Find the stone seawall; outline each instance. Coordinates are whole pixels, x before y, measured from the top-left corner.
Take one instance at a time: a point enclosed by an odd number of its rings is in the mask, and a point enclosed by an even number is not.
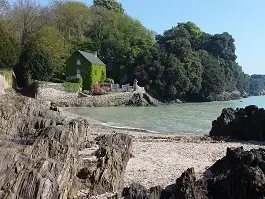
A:
[[[53,102],[56,106],[65,107],[94,107],[117,106],[156,106],[162,103],[149,96],[146,92],[127,92],[111,94],[100,95],[96,96],[92,96],[82,97],[78,96],[78,93],[70,93],[52,88],[38,88],[37,97],[39,99],[45,100]]]

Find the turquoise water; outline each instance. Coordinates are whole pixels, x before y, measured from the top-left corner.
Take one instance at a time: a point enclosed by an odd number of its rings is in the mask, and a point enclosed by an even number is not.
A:
[[[191,103],[167,105],[158,107],[113,107],[91,108],[67,108],[66,110],[72,113],[91,118],[95,122],[99,122],[107,125],[119,127],[138,128],[152,131],[165,132],[171,132],[192,133],[196,132],[205,134],[210,132],[212,121],[216,119],[220,114],[223,108],[233,107],[231,108],[243,107],[250,105],[257,105],[258,107],[265,108],[265,96],[258,96],[256,97],[250,97],[245,99],[232,101],[222,102]]]

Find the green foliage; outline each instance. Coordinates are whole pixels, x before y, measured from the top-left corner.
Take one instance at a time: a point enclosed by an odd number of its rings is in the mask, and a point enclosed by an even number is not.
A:
[[[89,77],[90,83],[89,81],[90,85],[89,84],[90,88],[95,84],[98,83],[104,82],[106,78],[106,67],[104,66],[100,66],[92,64],[90,68]]]
[[[89,26],[91,22],[90,13],[90,11],[88,7],[85,3],[73,1],[68,1],[64,2],[60,2],[55,5],[55,9],[54,13],[56,16],[56,22],[58,29],[63,35],[66,38],[70,41],[76,38],[83,37]]]
[[[63,85],[65,91],[70,92],[77,92],[81,89],[80,88],[78,83],[76,83],[65,82],[61,84]]]
[[[96,24],[88,33],[91,38],[95,41],[97,48],[99,58],[101,58],[103,62],[107,64],[107,74],[117,82],[121,82],[126,75],[131,76],[130,72],[134,66],[135,60],[140,52],[147,50],[153,46],[153,39],[150,34],[149,31],[144,28],[139,21],[133,19],[127,15],[106,10],[101,10],[97,9],[93,11],[98,17]]]
[[[202,100],[208,100],[209,97],[217,95],[224,91],[232,91],[236,89],[242,92],[247,91],[248,87],[248,76],[243,72],[241,67],[235,62],[236,58],[234,40],[230,34],[226,33],[211,35],[203,32],[191,21],[186,23],[179,23],[177,27],[165,31],[163,35],[156,36],[157,44],[155,49],[146,53],[139,55],[136,63],[137,65],[133,73],[138,80],[140,85],[145,86],[154,96],[158,97],[162,100],[167,101],[173,100],[177,98],[184,98],[188,99],[193,97]]]
[[[2,22],[0,20],[0,69],[7,68],[7,69],[10,68],[15,65],[18,61],[18,57],[19,51],[18,53],[19,48],[17,43],[14,38],[10,36],[10,34],[7,30]]]
[[[68,81],[71,83],[77,83],[81,89],[83,86],[83,79],[81,78],[74,78]]]
[[[95,40],[94,42],[91,38],[87,38],[81,37],[80,38],[76,38],[71,40],[70,43],[71,41],[71,48],[70,46],[71,50],[70,49],[71,53],[71,54],[77,51],[78,50],[84,51],[87,52],[91,51],[91,49],[96,49],[96,45]]]
[[[93,5],[95,6],[102,7],[108,10],[112,10],[116,12],[123,13],[124,13],[124,10],[121,3],[119,3],[115,0],[93,0]]]
[[[53,73],[52,61],[51,60],[49,56],[43,52],[39,51],[29,51],[28,53],[23,56],[22,67],[23,67],[26,74],[29,73],[33,79],[38,80],[44,81],[48,81],[51,77]]]
[[[201,62],[204,68],[202,76],[202,88],[200,92],[200,95],[205,99],[210,96],[214,94],[218,94],[224,91],[224,83],[225,75],[224,71],[221,67],[220,64],[216,58],[211,55],[206,51],[203,50],[199,52],[200,54]]]
[[[66,81],[61,78],[56,77],[52,77],[49,81],[55,83],[63,83]]]
[[[178,98],[206,100],[225,91],[232,91],[237,89],[241,92],[247,91],[256,94],[265,88],[262,78],[254,76],[250,77],[244,73],[241,66],[236,62],[235,39],[227,32],[212,35],[204,32],[192,22],[178,23],[177,26],[165,31],[162,35],[155,35],[152,31],[148,30],[138,21],[125,14],[122,4],[114,0],[93,0],[93,6],[89,7],[84,3],[76,1],[54,1],[51,6],[44,7],[38,6],[33,0],[16,2],[10,9],[5,9],[3,19],[0,23],[0,68],[10,68],[17,63],[15,67],[19,72],[15,73],[19,79],[22,75],[26,80],[35,79],[50,80],[51,75],[53,75],[52,81],[63,82],[67,74],[76,78],[76,59],[80,59],[82,64],[80,68],[82,80],[74,82],[88,91],[96,82],[108,84],[114,82],[106,79],[106,75],[119,83],[132,83],[135,78],[139,81],[139,85],[144,86],[150,93],[164,101],[170,101]],[[89,52],[97,51],[99,57],[108,67],[91,65],[80,57],[71,60],[70,55],[78,50]],[[22,46],[21,52],[18,47],[17,42]],[[10,35],[16,36],[17,41],[12,37]],[[18,55],[21,55],[18,63]],[[65,62],[68,63],[65,69]]]
[[[66,57],[69,56],[69,52],[68,47],[59,31],[52,27],[44,27],[38,31],[35,37],[34,46],[37,50],[41,51],[46,54],[51,58],[53,71],[57,74],[62,74],[65,70],[65,65]]]
[[[113,84],[114,84],[114,80],[110,78],[106,78],[106,81],[105,79],[104,83]]]

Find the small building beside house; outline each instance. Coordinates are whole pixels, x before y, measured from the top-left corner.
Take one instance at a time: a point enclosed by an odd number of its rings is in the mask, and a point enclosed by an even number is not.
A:
[[[98,82],[104,82],[106,78],[106,65],[97,57],[97,53],[93,54],[94,53],[88,53],[83,51],[77,50],[79,51],[74,52],[71,57],[67,60],[66,65],[66,79],[69,80],[69,79],[82,78],[83,82],[83,90],[90,90],[93,85]]]

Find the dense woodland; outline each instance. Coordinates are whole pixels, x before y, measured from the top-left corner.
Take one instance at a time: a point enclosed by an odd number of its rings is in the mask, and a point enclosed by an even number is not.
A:
[[[231,92],[236,89],[242,92],[250,92],[249,88],[256,88],[256,84],[261,84],[260,80],[253,78],[243,72],[242,68],[236,61],[234,38],[227,32],[212,35],[204,32],[192,22],[178,23],[176,18],[176,26],[166,31],[161,35],[147,29],[138,21],[127,15],[121,4],[113,0],[94,0],[92,7],[77,1],[53,1],[49,6],[42,6],[32,0],[18,0],[13,4],[9,4],[7,0],[0,0],[0,69],[8,69],[15,67],[19,72],[19,83],[30,83],[33,79],[48,81],[63,81],[66,61],[74,51],[79,50],[90,52],[97,51],[98,55],[107,66],[107,76],[113,79],[118,83],[132,83],[136,77],[140,85],[145,87],[154,97],[166,101],[170,101],[180,98],[193,98],[199,100],[206,100],[211,96],[217,95],[225,91]],[[264,88],[264,80],[262,83]]]

